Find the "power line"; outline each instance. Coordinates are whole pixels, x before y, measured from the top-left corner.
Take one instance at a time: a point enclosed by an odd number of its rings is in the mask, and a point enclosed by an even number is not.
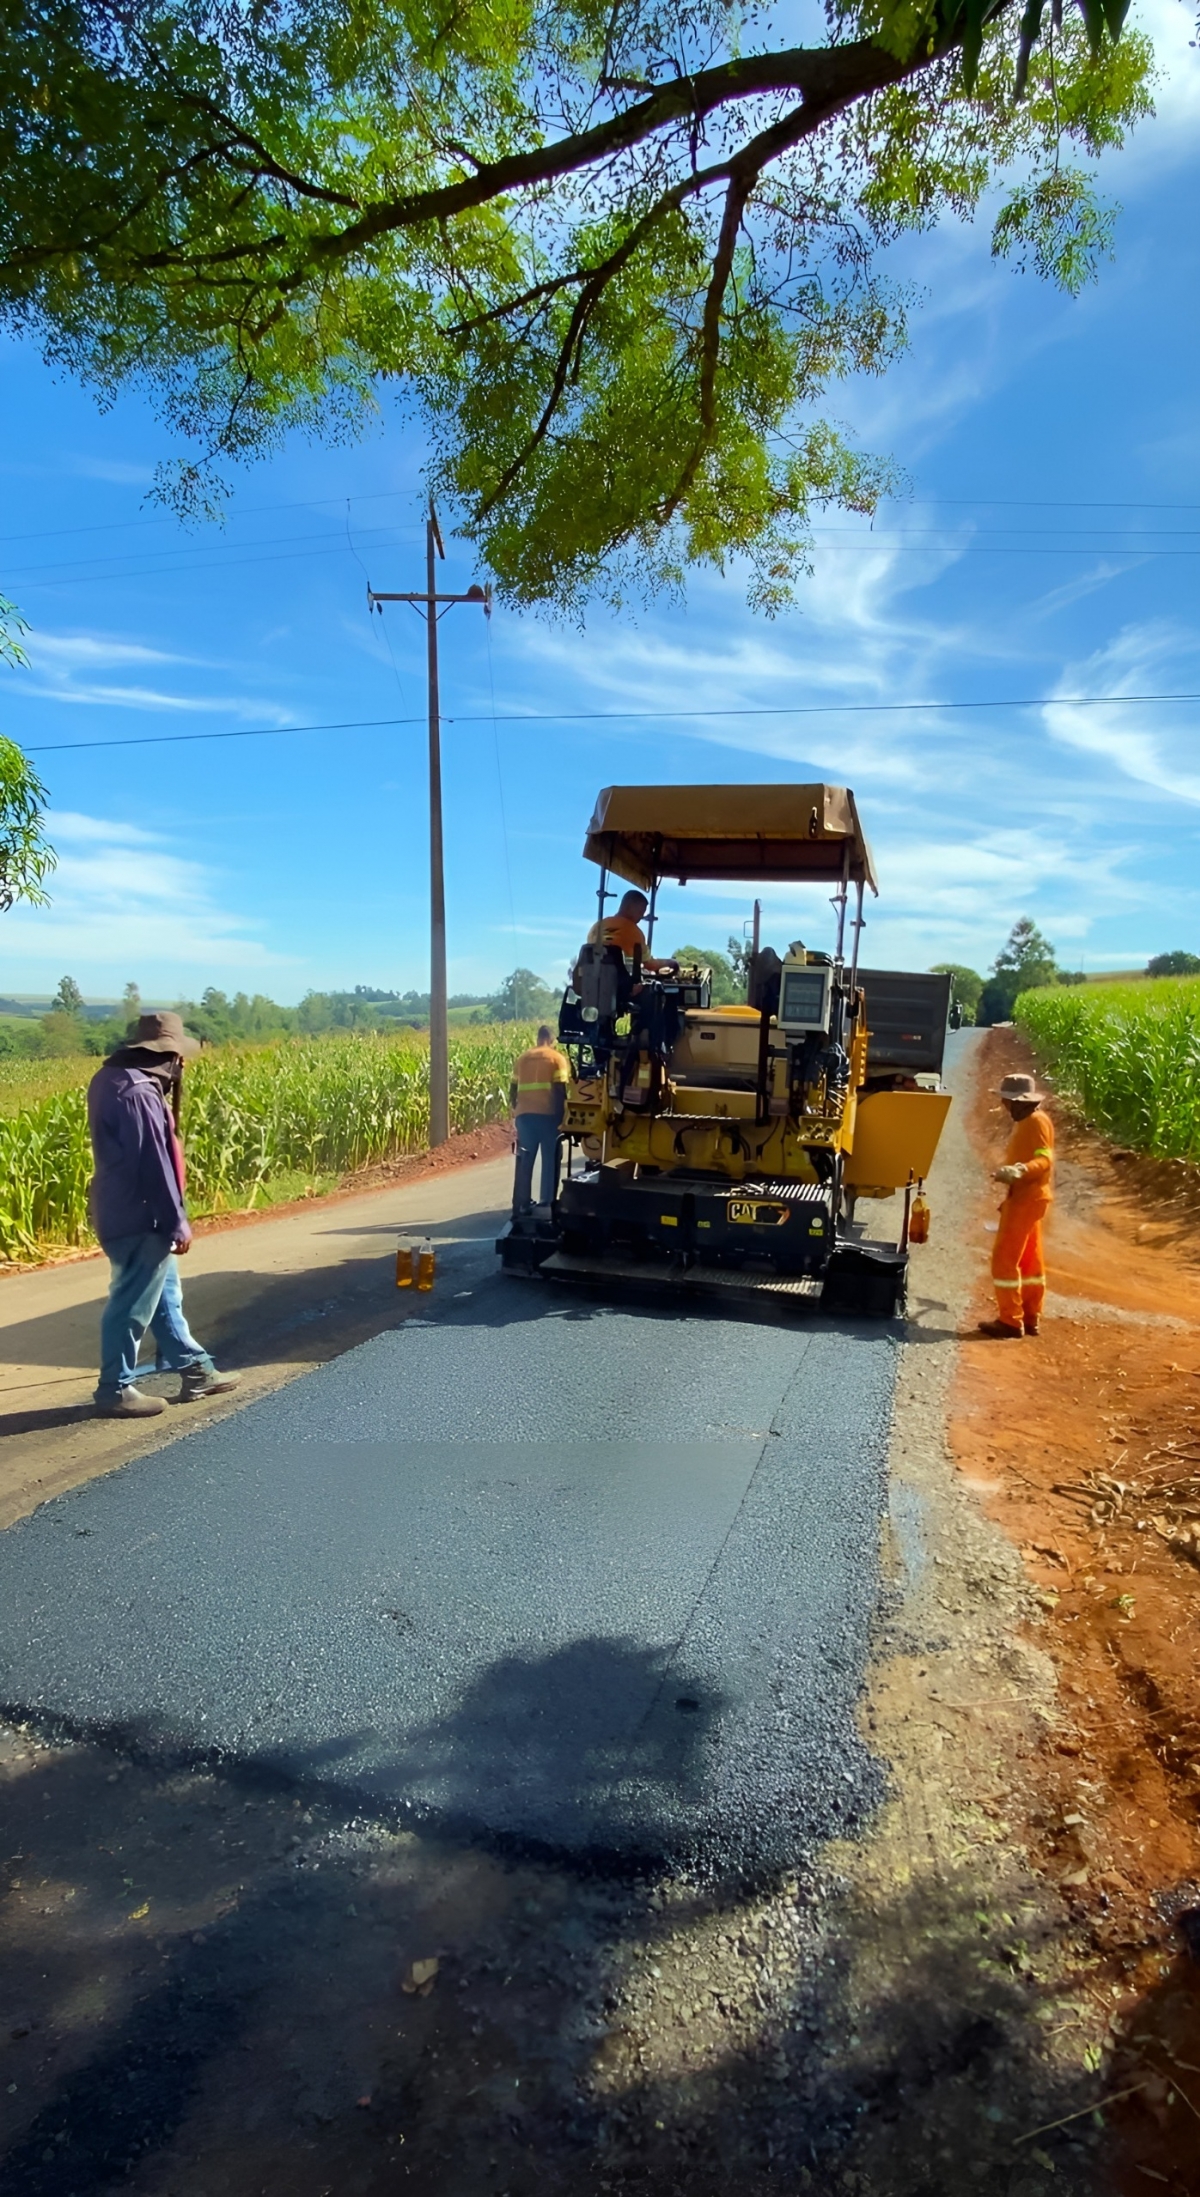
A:
[[[266,555],[228,556],[229,550],[280,551],[280,561],[323,555],[344,544],[343,532],[298,537],[287,536],[264,542],[212,542],[200,562],[140,563],[137,568],[114,572],[110,568],[142,554],[135,550],[107,557],[64,559],[9,573],[4,584],[21,589],[93,584],[108,577],[116,581],[224,571],[275,559]],[[886,534],[873,531],[859,537],[813,531],[812,545],[824,554],[848,553],[866,556],[884,550],[896,555],[1103,557],[1126,557],[1140,560],[1200,556],[1200,547],[1167,548],[1141,542],[1081,542],[1041,541],[1006,543],[963,538],[933,539],[946,531],[933,528]],[[391,539],[414,530],[395,527],[365,529],[359,537],[388,535]],[[165,548],[147,553],[161,560],[188,557],[188,549]],[[1200,529],[1171,529],[1170,533],[1184,539],[1200,534]],[[297,541],[315,546],[288,547]]]
[[[1151,692],[1133,695],[1047,696],[982,700],[935,700],[896,704],[870,703],[671,710],[459,714],[445,717],[444,722],[465,725],[512,724],[560,724],[582,722],[644,722],[826,716],[853,714],[898,714],[931,711],[992,710],[1111,705],[1200,702],[1200,693]],[[347,730],[388,728],[425,723],[421,717],[393,717],[319,724],[140,736],[120,736],[114,739],[31,745],[24,752],[45,754],[157,744],[188,744],[200,741],[289,736]]]
[[[988,528],[967,539],[935,524],[854,534],[816,526],[810,535],[815,548],[866,555],[883,548],[901,555],[947,551],[959,555],[1109,555],[1141,558],[1196,555],[1198,550],[1152,546],[1156,540],[1190,540],[1200,535],[1200,528],[1124,528],[1124,539],[1098,542],[1091,539],[1101,528],[1055,529],[1055,535],[1012,543],[998,537],[1030,534],[1028,527]],[[135,558],[140,560],[136,569],[111,574],[114,579],[165,576],[211,570],[218,571],[265,560],[257,556],[231,556],[229,552],[281,550],[291,557],[319,554],[344,538],[341,531],[243,541],[225,539],[116,552],[106,556],[61,558],[8,573],[7,586],[86,584]],[[396,523],[360,530],[360,537],[409,534],[415,530]],[[261,511],[311,508],[299,504],[255,507]],[[1090,538],[1079,543],[1061,539],[1067,532]],[[188,558],[198,548],[202,562],[165,562]],[[341,498],[343,505],[377,498]],[[1196,506],[1149,507],[1190,511]],[[167,521],[127,522],[157,526]],[[7,540],[48,538],[13,536]],[[410,492],[380,492],[381,497]]]
[[[1200,511],[1200,503],[1127,499],[1097,500],[1013,498],[953,498],[934,495],[928,498],[930,506],[958,509],[1119,510],[1183,512]],[[344,494],[233,508],[228,515],[230,520],[291,510],[317,509],[344,504],[384,500],[398,500],[421,493],[420,483],[410,487],[385,491],[367,492],[347,498]],[[36,530],[0,535],[0,547],[19,542],[44,540],[113,531],[132,531],[183,523],[167,511],[160,516]],[[889,498],[884,501],[895,509],[902,500]],[[904,502],[926,500],[917,496]]]
[[[195,546],[206,552],[210,562],[189,565],[158,563],[135,573],[114,574],[118,578],[158,575],[169,577],[176,571],[225,569],[224,563],[211,562],[230,550],[266,551],[280,549],[302,554],[320,554],[325,546],[345,545],[345,533],[341,530],[237,542],[214,541],[209,545],[191,545],[141,552],[135,549],[105,557],[82,557],[56,560],[7,574],[6,585],[46,584],[39,579],[42,574],[63,575],[69,581],[88,583],[114,565],[123,564],[135,557],[153,556],[158,559],[187,557]],[[402,535],[412,535],[415,529],[386,525],[360,530],[360,539],[385,537],[390,544]],[[243,558],[232,562],[258,561]]]
[[[216,740],[230,740],[350,730],[384,728],[425,722],[420,718],[404,718],[347,721],[305,726],[278,726],[267,728],[249,728],[169,735],[123,736],[114,739],[32,746],[26,749],[26,753],[50,753],[159,744],[174,744]]]
[[[1200,504],[1180,502],[1158,502],[1147,500],[1092,500],[1000,498],[954,498],[934,496],[929,499],[932,504],[955,508],[1010,508],[1060,510],[1091,509],[1101,510],[1116,509],[1183,511],[1200,511]]]
[[[172,514],[164,512],[161,517],[90,523],[83,526],[71,526],[0,536],[0,546],[15,542],[56,538],[81,534],[145,529],[149,527],[183,523]],[[244,506],[229,512],[230,519],[300,509],[319,509],[329,505],[380,500],[393,500],[421,493],[418,483],[414,487],[366,493],[348,498],[344,495],[296,500],[259,506]]]

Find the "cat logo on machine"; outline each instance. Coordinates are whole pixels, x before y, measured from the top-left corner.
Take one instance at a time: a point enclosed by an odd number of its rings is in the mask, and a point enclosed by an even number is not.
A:
[[[772,1201],[750,1200],[730,1200],[728,1206],[728,1218],[731,1223],[762,1226],[782,1225],[788,1220],[790,1209],[787,1204]]]

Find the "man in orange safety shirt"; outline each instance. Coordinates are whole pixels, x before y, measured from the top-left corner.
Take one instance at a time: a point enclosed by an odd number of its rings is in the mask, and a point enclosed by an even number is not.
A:
[[[601,918],[594,924],[588,934],[587,943],[592,946],[616,946],[630,959],[640,947],[642,968],[649,974],[665,966],[648,953],[645,938],[640,926],[649,904],[645,894],[632,890],[624,894],[615,914]]]
[[[992,1261],[992,1276],[999,1314],[995,1322],[981,1323],[981,1332],[1003,1339],[1037,1336],[1045,1288],[1042,1223],[1053,1197],[1054,1129],[1033,1076],[1017,1073],[1003,1078],[997,1093],[1014,1124],[1003,1163],[992,1178],[1007,1185]]]
[[[528,1215],[531,1211],[534,1159],[541,1154],[539,1185],[542,1205],[552,1205],[557,1194],[560,1150],[559,1140],[569,1078],[569,1065],[565,1055],[553,1045],[551,1028],[545,1024],[538,1029],[536,1046],[523,1053],[515,1063],[510,1086],[510,1105],[515,1118],[516,1148],[513,1206],[514,1215]]]

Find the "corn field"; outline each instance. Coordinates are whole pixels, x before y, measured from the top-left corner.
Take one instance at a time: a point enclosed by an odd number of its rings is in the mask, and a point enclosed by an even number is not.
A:
[[[1134,1148],[1158,1157],[1200,1162],[1200,979],[1156,979],[1143,982],[1047,989],[1021,994],[1014,1015],[1062,1092],[1078,1104],[1088,1122]]]
[[[249,1207],[279,1176],[341,1177],[372,1163],[422,1151],[429,1141],[428,1046],[423,1037],[370,1034],[210,1052],[187,1068],[182,1124],[188,1167],[188,1203],[193,1214],[236,1205]],[[0,1117],[0,1259],[27,1260],[52,1247],[91,1244],[87,1194],[92,1168],[84,1088],[82,1084]],[[504,1024],[450,1040],[450,1118],[452,1131],[476,1128],[505,1114],[513,1060],[533,1039],[532,1027]]]
[[[72,1055],[64,1058],[34,1059],[23,1057],[0,1057],[0,1114],[12,1113],[64,1091],[84,1086],[101,1063],[96,1056]]]

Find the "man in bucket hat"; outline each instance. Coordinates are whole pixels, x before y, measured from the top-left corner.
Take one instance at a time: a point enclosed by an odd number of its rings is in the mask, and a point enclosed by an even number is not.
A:
[[[1045,1289],[1042,1223],[1053,1197],[1054,1130],[1041,1092],[1030,1074],[1005,1075],[996,1093],[1014,1125],[1004,1159],[992,1178],[1008,1186],[991,1263],[999,1317],[993,1322],[981,1323],[981,1332],[1003,1340],[1037,1335]]]
[[[182,1292],[173,1258],[186,1254],[192,1238],[184,1203],[184,1170],[177,1121],[183,1062],[200,1052],[177,1013],[143,1013],[129,1039],[111,1055],[89,1085],[88,1110],[95,1171],[91,1186],[91,1214],[96,1233],[111,1263],[110,1293],[101,1319],[101,1366],[95,1401],[99,1416],[141,1419],[163,1412],[163,1400],[138,1391],[135,1381],[139,1345],[148,1326],[157,1344],[158,1368],[181,1373],[180,1402],[234,1390],[237,1377],[218,1375],[208,1352],[192,1337],[183,1314]]]

